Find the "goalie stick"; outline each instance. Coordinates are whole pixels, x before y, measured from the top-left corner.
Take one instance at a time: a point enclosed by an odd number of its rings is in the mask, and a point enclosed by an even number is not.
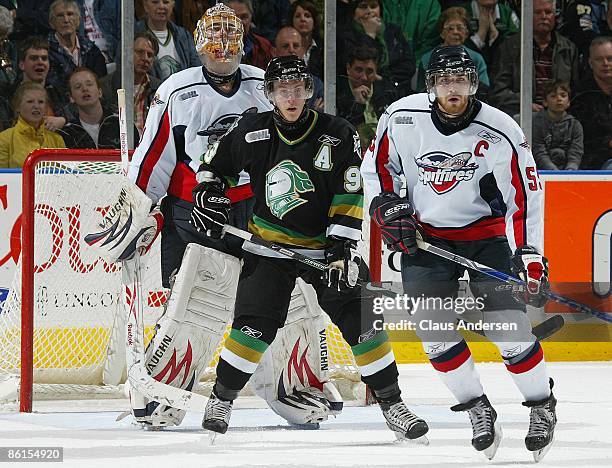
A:
[[[253,234],[230,225],[225,225],[222,231],[236,236],[257,245],[261,246],[304,264],[322,271],[328,270],[329,266],[322,262],[279,245],[275,243],[261,238]],[[558,314],[545,320],[533,328],[532,332],[536,336],[538,340],[544,340],[561,329],[564,324],[564,318]],[[396,297],[397,293],[389,289],[382,286],[378,286],[373,283],[368,283],[365,287],[372,291],[379,292],[387,296]],[[485,336],[484,330],[474,330],[475,333]],[[514,278],[515,281],[522,283],[519,279]],[[445,251],[449,255],[455,255]],[[459,257],[468,262],[469,260]],[[419,242],[419,247],[422,248]]]
[[[122,268],[122,279],[127,291],[127,311],[128,315],[126,337],[126,347],[127,373],[130,386],[145,397],[171,407],[189,411],[203,411],[209,398],[199,394],[167,385],[154,379],[148,372],[145,367],[144,334],[142,295],[140,276],[141,271],[140,258],[138,251],[132,259],[123,261]]]
[[[209,398],[199,394],[170,386],[156,380],[149,374],[145,367],[143,307],[142,301],[140,252],[137,251],[133,258],[122,262],[122,282],[125,288],[124,296],[126,304],[126,350],[127,372],[129,384],[137,393],[131,395],[132,401],[143,407],[145,406],[144,398],[156,401],[162,404],[187,411],[203,411]],[[129,166],[129,160],[127,140],[127,126],[125,110],[125,89],[117,89],[118,100],[120,139],[120,150],[122,166],[122,176],[127,177]]]

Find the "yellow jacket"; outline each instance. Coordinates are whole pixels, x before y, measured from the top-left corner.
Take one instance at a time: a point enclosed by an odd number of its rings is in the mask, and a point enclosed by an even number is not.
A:
[[[47,130],[42,123],[38,129],[35,128],[19,117],[15,126],[0,132],[0,168],[21,168],[27,157],[33,150],[41,148],[66,148],[65,143],[60,135],[52,131]]]

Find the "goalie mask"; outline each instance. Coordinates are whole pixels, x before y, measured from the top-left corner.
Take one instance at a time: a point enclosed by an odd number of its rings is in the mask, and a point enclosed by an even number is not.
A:
[[[232,9],[223,4],[217,4],[207,10],[198,22],[194,34],[195,47],[206,70],[214,77],[228,77],[223,81],[228,82],[237,70],[243,56],[243,25]]]
[[[475,64],[465,49],[461,46],[439,46],[433,50],[427,68],[425,77],[427,90],[433,103],[433,108],[441,121],[449,126],[461,126],[472,113],[475,102],[474,96],[477,91],[479,83],[478,74]],[[467,97],[467,107],[461,115],[451,115],[440,108],[440,100],[456,97]]]

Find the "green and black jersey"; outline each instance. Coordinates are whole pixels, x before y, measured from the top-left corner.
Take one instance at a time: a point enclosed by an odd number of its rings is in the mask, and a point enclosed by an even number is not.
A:
[[[320,249],[328,246],[330,236],[360,240],[363,215],[363,191],[359,169],[361,161],[359,138],[353,126],[347,121],[341,118],[309,110],[311,114],[302,135],[290,141],[276,126],[272,112],[243,115],[229,132],[204,157],[204,163],[229,180],[236,180],[242,169],[249,174],[252,188],[256,199],[253,216],[249,223],[249,231],[267,240],[288,245],[311,249]]]

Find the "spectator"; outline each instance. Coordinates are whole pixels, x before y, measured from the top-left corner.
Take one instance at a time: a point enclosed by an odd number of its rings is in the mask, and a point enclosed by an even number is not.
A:
[[[71,102],[75,103],[77,110],[77,115],[64,126],[59,132],[63,138],[68,148],[97,149],[120,149],[119,120],[118,115],[107,108],[103,108],[101,101],[102,93],[97,77],[92,71],[85,68],[77,68],[71,75],[68,82]],[[135,141],[139,138],[138,131],[134,127]]]
[[[158,42],[151,32],[144,30],[134,36],[134,124],[142,135],[147,113],[156,92],[161,82],[158,78],[148,75],[151,71],[159,49]],[[118,112],[117,101],[117,90],[121,88],[121,71],[118,69],[110,75],[108,75],[100,80],[100,85],[103,93],[102,100],[103,107],[109,108],[114,112]]]
[[[12,101],[13,108],[18,116],[15,126],[0,132],[0,168],[18,168],[22,166],[26,158],[33,150],[41,148],[65,148],[65,143],[57,133],[47,130],[44,125],[45,109],[47,105],[46,89],[40,84],[33,82],[25,82],[19,86],[14,95]]]
[[[532,111],[537,112],[543,109],[543,86],[546,82],[559,80],[569,82],[572,89],[576,85],[578,76],[578,55],[576,47],[567,39],[554,30],[555,24],[554,0],[534,0],[533,29],[533,54],[534,58],[533,75],[533,94]],[[521,72],[520,61],[520,35],[516,34],[504,42],[499,48],[495,60],[492,83],[493,88],[491,99],[495,105],[505,112],[513,116],[519,113],[520,101],[519,93]]]
[[[579,121],[573,116],[567,113],[570,101],[570,88],[568,82],[554,81],[547,84],[544,89],[545,99],[544,104],[546,108],[534,115],[533,132],[533,153],[538,169],[551,170],[578,170],[583,154],[583,129]]]
[[[362,46],[350,51],[347,57],[346,70],[347,76],[338,76],[337,87],[337,114],[351,122],[357,129],[360,139],[362,149],[367,148],[375,133],[379,118],[388,106],[401,97],[395,86],[379,76],[377,66],[379,59],[377,49]]]
[[[278,32],[282,26],[284,26],[290,10],[291,4],[289,0],[253,0],[253,7],[254,11],[253,18],[253,22],[257,32],[258,33],[273,43]]]
[[[145,12],[145,19],[137,22],[135,26],[135,33],[147,30],[153,33],[159,45],[159,51],[151,74],[162,81],[172,74],[187,68],[202,65],[196,52],[192,34],[174,23],[170,19],[174,5],[174,0],[143,0],[143,5]]]
[[[581,123],[584,129],[584,154],[580,169],[601,169],[603,164],[612,157],[612,36],[602,36],[592,40],[589,50],[589,64],[592,71],[580,84],[575,91],[570,111]]]
[[[77,0],[80,10],[82,20],[80,24],[79,34],[94,42],[103,55],[107,64],[114,63],[120,41],[121,13],[121,0]]]
[[[48,130],[54,131],[60,128],[66,123],[66,116],[68,99],[62,90],[49,83],[47,79],[49,71],[49,44],[45,39],[35,36],[24,40],[20,45],[19,52],[19,67],[20,73],[12,89],[5,99],[6,103],[11,97],[22,82],[35,82],[40,84],[46,89],[47,95],[47,108],[45,114],[45,125]],[[11,108],[11,122],[13,119],[13,114]]]
[[[13,33],[11,39],[15,41],[21,41],[28,37],[34,36],[47,37],[51,30],[49,23],[49,8],[53,0],[18,0],[15,2],[6,2],[5,6],[10,9],[9,6],[13,8],[15,21]]]
[[[49,16],[49,22],[53,30],[48,36],[49,46],[49,58],[50,70],[47,78],[47,82],[67,94],[67,79],[77,67],[87,67],[99,76],[107,75],[106,64],[104,57],[96,45],[91,41],[78,33],[81,21],[79,5],[73,0],[56,0],[50,5]]]
[[[469,33],[469,19],[465,9],[458,7],[452,7],[443,11],[439,20],[439,25],[440,35],[443,40],[443,45],[462,45],[476,65],[480,82],[483,86],[480,94],[485,94],[490,85],[489,78],[485,61],[481,54],[464,45]],[[425,91],[425,70],[431,56],[432,49],[423,55],[419,63],[419,67],[417,81],[417,89],[420,91]],[[482,100],[482,96],[477,97]]]
[[[602,0],[575,0],[568,5],[563,16],[564,22],[560,32],[570,39],[577,47],[581,57],[586,64],[590,42],[596,37],[610,34],[610,29],[607,19],[607,10],[606,3]]]
[[[503,41],[512,35],[518,32],[520,27],[520,21],[517,15],[508,4],[497,0],[474,0],[469,3],[464,3],[463,6],[471,17],[470,24],[470,29],[472,33],[468,46],[479,52],[484,58],[489,68],[492,64],[493,56],[496,50]]]
[[[304,50],[299,32],[291,26],[285,26],[278,31],[275,40],[275,45],[273,49],[273,57],[294,55],[303,60]],[[323,95],[324,91],[324,86],[322,80],[313,74],[313,95],[307,102],[308,106],[318,111],[323,111],[324,105]]]
[[[293,26],[300,34],[302,38],[302,44],[305,51],[304,56],[304,60],[312,73],[320,78],[323,78],[323,51],[324,46],[323,41],[319,35],[320,15],[314,3],[308,0],[297,0],[292,3],[290,11],[288,24]]]
[[[13,17],[7,8],[0,6],[0,95],[8,95],[10,89],[13,85],[17,76],[17,52],[13,42],[8,39],[8,37],[12,31],[14,22]]]
[[[349,12],[353,20],[343,32],[338,35],[343,38],[337,42],[344,45],[342,52],[338,54],[346,63],[347,50],[362,46],[377,49],[379,58],[377,66],[378,73],[388,81],[397,85],[401,90],[401,94],[406,95],[411,94],[411,81],[416,69],[416,63],[414,55],[400,28],[396,24],[388,22],[382,20],[382,0],[356,0],[351,4],[352,8]]]
[[[405,36],[410,42],[415,57],[420,57],[440,42],[437,28],[437,24],[441,11],[438,0],[383,0],[383,17],[386,21],[398,24]]]
[[[244,32],[243,38],[244,44],[244,53],[242,62],[265,70],[269,62],[273,57],[272,44],[264,37],[254,33],[252,29],[252,23],[253,9],[251,0],[226,0],[223,3],[232,8],[243,24]]]
[[[180,25],[189,32],[194,32],[198,21],[202,16],[206,10],[215,4],[215,0],[181,0],[180,17]]]

